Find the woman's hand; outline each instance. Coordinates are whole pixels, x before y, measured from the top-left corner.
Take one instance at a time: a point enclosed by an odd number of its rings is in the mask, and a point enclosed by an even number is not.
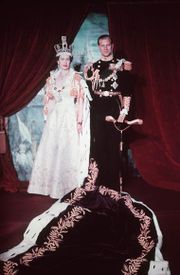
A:
[[[77,124],[77,128],[78,134],[82,134],[82,122],[78,122]]]
[[[54,95],[52,93],[48,92],[47,95],[48,98],[50,99],[54,99]]]

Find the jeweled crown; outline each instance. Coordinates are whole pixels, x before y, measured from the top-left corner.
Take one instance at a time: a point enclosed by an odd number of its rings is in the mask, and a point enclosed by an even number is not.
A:
[[[61,36],[61,43],[57,44],[54,45],[55,50],[56,52],[56,56],[58,56],[62,53],[70,53],[68,54],[72,55],[72,48],[71,44],[68,48],[67,39],[67,37],[65,36]]]

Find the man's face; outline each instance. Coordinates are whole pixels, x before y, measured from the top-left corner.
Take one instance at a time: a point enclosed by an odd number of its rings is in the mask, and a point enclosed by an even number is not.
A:
[[[108,57],[113,54],[113,44],[112,44],[110,39],[108,38],[103,38],[105,39],[100,39],[99,41],[99,45],[98,45],[100,52],[103,57]]]

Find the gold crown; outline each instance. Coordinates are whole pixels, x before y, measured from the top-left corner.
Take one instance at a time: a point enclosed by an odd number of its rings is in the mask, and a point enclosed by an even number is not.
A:
[[[71,44],[68,48],[67,39],[67,37],[65,36],[61,36],[61,43],[57,44],[54,45],[55,50],[56,52],[56,56],[58,56],[62,53],[70,53],[68,54],[72,55],[72,48]]]

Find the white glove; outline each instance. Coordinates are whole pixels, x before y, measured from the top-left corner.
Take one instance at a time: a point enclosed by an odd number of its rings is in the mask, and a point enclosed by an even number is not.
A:
[[[128,115],[128,110],[125,108],[123,108],[120,113],[120,115]]]

